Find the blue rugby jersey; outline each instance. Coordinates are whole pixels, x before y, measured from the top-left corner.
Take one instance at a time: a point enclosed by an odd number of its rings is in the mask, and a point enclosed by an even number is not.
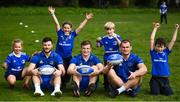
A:
[[[57,32],[58,38],[58,40],[56,46],[56,51],[55,49],[56,53],[58,53],[62,58],[66,58],[72,56],[72,51],[74,44],[74,39],[77,35],[75,31],[70,32],[70,35],[65,35],[64,31],[61,29]]]
[[[170,70],[168,64],[168,55],[172,52],[167,48],[165,49],[164,49],[162,53],[158,53],[158,52],[154,50],[150,50],[150,52],[152,63],[152,75],[154,76],[158,76],[163,77],[171,75],[170,74]]]
[[[100,42],[100,46],[104,46],[104,61],[106,61],[109,55],[114,54],[120,53],[119,52],[119,46],[117,41],[114,37],[110,37],[107,35],[103,37]],[[120,36],[116,34],[117,37],[121,42],[122,40]]]
[[[58,55],[55,51],[51,51],[50,56],[48,57],[46,57],[45,53],[42,51],[38,53],[33,56],[30,62],[36,64],[36,68],[37,68],[43,65],[50,65],[57,68],[57,67],[59,64],[63,64],[63,61],[60,55]]]
[[[72,58],[70,63],[73,63],[77,65],[77,66],[82,65],[90,65],[88,66],[96,65],[100,63],[101,63],[101,62],[98,57],[97,57],[91,53],[89,59],[86,61],[84,60],[82,54],[80,54]]]
[[[8,66],[7,71],[8,72],[21,72],[25,66],[25,63],[29,61],[30,59],[29,55],[25,54],[27,53],[21,52],[20,56],[16,56],[14,52],[13,52],[11,53],[7,56],[5,63],[6,62]]]
[[[163,14],[167,13],[167,11],[168,7],[164,4],[161,4],[160,7],[160,13],[164,13]]]
[[[130,70],[132,72],[134,72],[139,69],[137,65],[141,63],[144,63],[142,59],[137,55],[133,53],[132,52],[127,60],[124,60],[123,58],[123,63],[120,65],[116,67],[118,68],[114,68],[116,72],[118,75],[119,76],[121,77],[124,82],[128,81],[128,78],[130,74]]]

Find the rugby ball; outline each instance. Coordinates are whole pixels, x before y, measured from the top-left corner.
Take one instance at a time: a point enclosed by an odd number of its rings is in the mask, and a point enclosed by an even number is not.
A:
[[[108,55],[107,62],[108,62],[112,64],[113,65],[118,65],[122,64],[123,60],[123,57],[119,54],[113,54],[109,56]]]
[[[77,71],[78,72],[83,76],[87,76],[92,73],[94,72],[94,71],[93,67],[91,67],[87,65],[80,65],[82,66],[77,66],[76,72]]]
[[[44,66],[40,66],[38,70],[39,70],[42,75],[52,75],[56,70],[56,68],[50,65],[42,65]]]

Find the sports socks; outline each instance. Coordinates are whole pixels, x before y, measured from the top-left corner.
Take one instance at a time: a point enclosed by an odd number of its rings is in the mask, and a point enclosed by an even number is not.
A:
[[[122,86],[116,90],[119,92],[117,93],[120,94],[126,90],[127,89],[123,86]]]

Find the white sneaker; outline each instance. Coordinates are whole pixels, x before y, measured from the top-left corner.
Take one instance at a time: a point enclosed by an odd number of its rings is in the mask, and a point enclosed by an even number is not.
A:
[[[62,91],[60,90],[54,90],[51,94],[51,96],[55,96],[58,97],[62,96]]]
[[[34,92],[34,96],[40,97],[38,96],[44,96],[45,95],[40,89],[39,91],[36,91]]]

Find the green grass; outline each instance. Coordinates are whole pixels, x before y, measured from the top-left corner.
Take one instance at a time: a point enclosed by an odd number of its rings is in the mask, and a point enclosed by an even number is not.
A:
[[[180,52],[180,41],[179,34],[171,55],[170,53],[169,60],[169,64],[171,68],[171,76],[169,77],[171,85],[174,91],[174,96],[153,96],[149,94],[149,81],[151,76],[150,72],[151,68],[151,62],[149,54],[149,37],[152,30],[152,21],[159,21],[159,11],[154,9],[99,9],[63,8],[59,8],[56,10],[56,14],[59,20],[60,24],[64,21],[72,21],[75,29],[84,18],[84,12],[94,12],[94,17],[84,28],[80,33],[80,34],[75,40],[75,46],[73,51],[73,55],[79,54],[80,50],[80,42],[86,39],[91,40],[94,46],[93,49],[93,53],[99,56],[102,61],[103,55],[103,48],[95,48],[96,37],[104,35],[104,29],[103,27],[106,21],[111,21],[115,22],[116,26],[116,33],[120,34],[123,39],[131,39],[133,46],[133,52],[138,54],[144,61],[148,68],[148,72],[143,81],[142,89],[136,98],[132,98],[125,95],[121,95],[113,99],[106,96],[102,85],[102,76],[99,85],[100,86],[97,90],[92,96],[88,98],[83,96],[83,95],[79,98],[72,97],[71,88],[69,83],[67,90],[63,90],[63,96],[60,98],[51,97],[49,91],[45,92],[46,96],[38,98],[33,97],[33,90],[24,90],[21,86],[22,82],[18,82],[16,85],[16,89],[12,90],[9,89],[5,79],[3,77],[5,70],[0,70],[0,101],[24,101],[22,100],[31,101],[35,100],[38,101],[121,101],[119,100],[128,101],[180,101],[180,78],[180,68],[179,70],[180,65],[179,60]],[[54,25],[51,16],[48,12],[46,7],[37,7],[19,8],[13,7],[11,8],[0,8],[0,50],[0,64],[4,60],[11,50],[11,41],[16,38],[21,38],[24,42],[24,51],[31,55],[35,50],[41,50],[41,44],[33,42],[37,39],[40,40],[45,36],[51,36],[56,44],[57,38]],[[174,24],[179,23],[180,13],[173,12],[168,14],[168,24],[163,24],[157,33],[157,37],[161,36],[165,38],[168,43],[170,41],[174,30]],[[19,25],[19,21],[30,26],[27,28]],[[35,32],[33,35],[30,30],[34,30]]]

